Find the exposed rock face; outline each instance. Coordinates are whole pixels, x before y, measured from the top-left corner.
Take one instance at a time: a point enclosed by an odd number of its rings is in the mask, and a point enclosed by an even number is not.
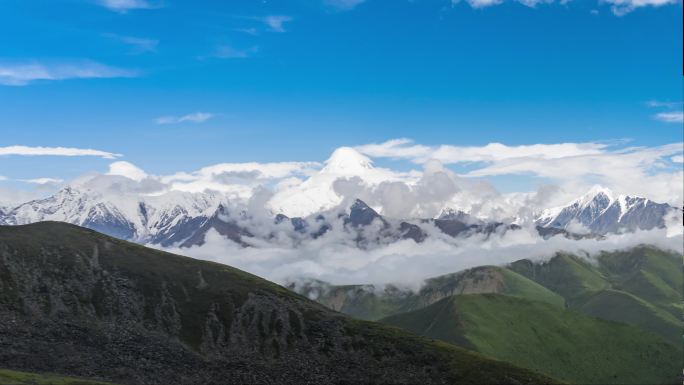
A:
[[[565,206],[546,210],[537,221],[538,225],[545,228],[571,229],[575,227],[581,227],[587,232],[598,234],[642,230],[648,230],[665,226],[665,218],[670,212],[679,210],[667,204],[654,202],[642,197],[613,194],[610,190],[596,186],[583,196]]]
[[[227,266],[168,254],[111,238],[69,224],[49,222],[23,226],[0,227],[0,364],[8,368],[100,378],[128,384],[331,383],[542,383],[550,380],[503,363],[490,361],[459,349],[436,344],[404,332],[361,321],[355,321],[271,283]]]

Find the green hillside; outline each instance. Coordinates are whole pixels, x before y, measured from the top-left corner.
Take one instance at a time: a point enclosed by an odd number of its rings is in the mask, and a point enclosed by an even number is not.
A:
[[[528,260],[523,260],[512,263],[509,268],[531,279],[564,297],[569,307],[595,317],[626,323],[657,333],[678,348],[682,349],[682,324],[680,320],[682,313],[682,300],[683,270],[680,256],[648,246],[641,246],[629,250],[603,253],[592,263],[585,259],[570,255],[560,254],[546,262],[534,263]]]
[[[539,284],[515,272],[504,267],[492,266],[482,266],[460,272],[428,279],[418,293],[409,293],[389,287],[382,292],[376,291],[374,287],[367,285],[326,286],[315,296],[318,302],[330,308],[360,319],[377,320],[390,315],[401,313],[422,308],[452,295],[480,293],[498,293],[521,297],[548,303],[560,307],[564,307],[564,298]],[[309,296],[311,288],[303,290],[303,294]]]
[[[116,239],[65,223],[45,222],[23,226],[0,226],[0,362],[6,368],[38,373],[47,372],[71,376],[103,378],[114,382],[132,384],[201,385],[299,383],[447,383],[470,384],[512,383],[521,384],[555,383],[551,378],[444,343],[434,341],[382,324],[351,319],[268,281],[225,265],[174,255]]]
[[[655,335],[632,326],[593,318],[571,310],[563,310],[546,303],[527,300],[510,296],[490,294],[452,296],[420,310],[397,315],[386,318],[382,322],[477,351],[485,355],[533,369],[567,382],[586,384],[651,384],[674,383],[682,366],[682,353]]]

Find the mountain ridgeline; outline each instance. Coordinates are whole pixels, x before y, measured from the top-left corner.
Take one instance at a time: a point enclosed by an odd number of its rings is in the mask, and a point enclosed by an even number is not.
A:
[[[90,230],[63,223],[45,222],[30,225],[0,226],[0,364],[7,369],[84,377],[124,384],[351,383],[491,384],[495,383],[538,384],[555,382],[546,376],[449,345],[420,337],[396,328],[350,318],[274,284],[231,267],[170,254],[106,236]],[[13,376],[24,376],[15,372],[6,372]]]
[[[588,384],[660,384],[677,382],[682,365],[682,299],[683,283],[681,255],[646,246],[623,251],[605,252],[594,259],[561,253],[544,262],[521,260],[506,266],[483,266],[427,280],[419,292],[404,291],[392,286],[377,288],[371,285],[334,286],[320,281],[311,281],[291,287],[331,308],[359,318],[376,320],[525,367],[534,369],[565,382]]]
[[[190,193],[174,191],[159,196],[145,197],[112,195],[75,187],[66,187],[51,197],[0,210],[0,225],[19,225],[49,220],[66,222],[89,228],[118,238],[148,245],[190,247],[204,244],[208,233],[214,231],[223,237],[243,246],[283,236],[289,237],[295,242],[304,242],[323,236],[334,226],[351,233],[364,233],[358,237],[360,247],[372,243],[386,244],[405,239],[422,242],[436,231],[451,237],[466,237],[478,234],[487,236],[522,229],[512,220],[504,222],[479,219],[457,210],[445,209],[437,218],[387,218],[360,200],[307,216],[290,218],[282,214],[273,215],[273,223],[255,222],[252,213],[232,206],[226,198],[216,193]],[[609,233],[642,230],[664,227],[669,214],[678,210],[666,204],[659,204],[644,198],[627,196],[616,196],[606,189],[596,188],[566,206],[545,210],[535,221],[537,232],[544,238],[561,235],[572,239],[601,237]],[[264,234],[263,227],[272,229]]]

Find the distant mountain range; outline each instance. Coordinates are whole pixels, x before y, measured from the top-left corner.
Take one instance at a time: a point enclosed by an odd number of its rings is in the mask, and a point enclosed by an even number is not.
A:
[[[567,383],[644,384],[673,382],[682,365],[681,324],[682,276],[680,255],[650,247],[638,247],[632,249],[601,254],[591,262],[585,257],[561,253],[544,262],[520,260],[505,266],[483,266],[428,279],[419,291],[402,290],[394,286],[352,285],[337,286],[314,280],[291,284],[290,288],[330,308],[357,318],[378,321],[403,328],[428,337],[438,339],[506,361],[537,370]]]
[[[170,192],[159,196],[142,197],[110,194],[74,187],[66,187],[52,196],[0,210],[0,225],[18,225],[50,220],[70,223],[89,228],[118,238],[151,245],[187,247],[204,244],[207,232],[213,231],[243,246],[248,246],[255,237],[269,238],[280,232],[301,241],[318,238],[333,228],[339,227],[345,231],[358,233],[358,244],[362,246],[371,243],[388,243],[402,239],[412,239],[417,242],[423,242],[436,227],[443,234],[453,237],[464,237],[476,234],[486,235],[519,230],[519,225],[475,218],[461,211],[445,209],[437,218],[400,219],[384,217],[360,200],[305,217],[290,218],[282,214],[275,215],[270,219],[256,221],[251,213],[231,207],[229,200],[217,193]],[[665,226],[665,216],[674,209],[671,205],[653,202],[646,198],[622,195],[616,196],[607,189],[595,188],[586,194],[565,206],[545,210],[535,222],[538,233],[545,237],[560,235],[576,239],[584,237],[599,237],[608,233],[651,229]],[[263,233],[270,225],[271,231]],[[343,170],[343,165],[336,164]]]

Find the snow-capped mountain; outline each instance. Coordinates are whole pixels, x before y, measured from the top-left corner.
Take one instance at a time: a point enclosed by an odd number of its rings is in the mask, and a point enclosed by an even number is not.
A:
[[[301,195],[280,197],[279,204],[293,203],[296,212],[301,211],[311,215],[289,217],[280,212],[276,216],[264,211],[256,217],[232,203],[223,194],[210,192],[196,193],[173,191],[155,196],[95,189],[76,184],[62,189],[48,198],[31,201],[0,212],[0,225],[18,225],[49,220],[67,222],[85,227],[126,240],[152,245],[190,247],[204,244],[207,235],[212,231],[243,246],[276,239],[289,239],[295,244],[310,241],[326,235],[331,230],[338,235],[342,232],[362,246],[391,243],[403,239],[412,239],[419,244],[429,237],[441,234],[451,237],[467,237],[477,234],[486,235],[520,230],[521,226],[511,222],[492,221],[474,217],[462,211],[444,209],[437,218],[407,219],[385,217],[362,201],[345,202],[334,192],[333,183],[340,176],[365,172],[368,183],[376,181],[384,171],[376,169],[353,149],[341,149],[332,156],[323,171],[311,177],[300,191]],[[649,229],[665,226],[665,215],[676,209],[666,204],[660,204],[641,197],[614,194],[606,188],[595,187],[586,194],[565,206],[546,210],[536,221],[538,234],[546,238],[558,235],[576,239],[609,233]],[[333,208],[311,212],[315,206]]]
[[[212,216],[220,204],[220,197],[211,193],[189,193],[173,191],[159,196],[142,197],[132,194],[106,194],[97,191],[68,186],[48,198],[27,202],[7,211],[0,218],[0,224],[18,225],[44,221],[62,221],[82,226],[120,238],[142,243],[158,244],[166,246],[188,238]]]
[[[376,185],[382,182],[390,182],[405,179],[406,175],[400,175],[404,177],[399,179],[399,175],[389,170],[375,167],[370,159],[351,147],[340,147],[334,151],[322,169],[296,187],[276,193],[270,201],[269,205],[272,211],[294,217],[303,217],[334,208],[342,203],[343,199],[335,190],[336,181],[346,178],[357,178],[363,183],[370,185]]]
[[[627,231],[646,230],[665,226],[665,216],[674,208],[668,204],[656,203],[646,198],[626,195],[617,195],[608,189],[596,185],[586,194],[564,206],[545,210],[537,220],[537,224],[545,228],[557,228],[575,232],[583,230],[587,232],[602,234]]]

